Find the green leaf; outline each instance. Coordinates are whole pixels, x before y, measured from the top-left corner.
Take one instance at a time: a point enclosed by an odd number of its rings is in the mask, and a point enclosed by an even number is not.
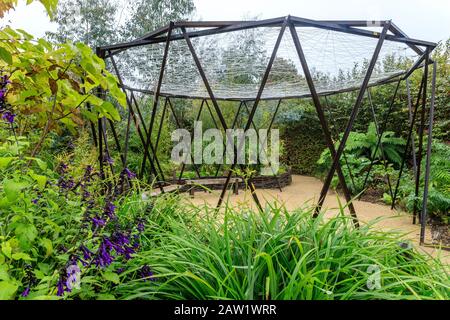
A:
[[[12,57],[11,53],[4,48],[2,47],[0,47],[0,58],[8,64],[11,65],[13,63],[12,58]]]
[[[47,12],[48,16],[52,19],[55,13],[56,13],[58,0],[39,0],[44,6]]]
[[[46,250],[46,258],[50,256],[53,252],[53,246],[51,240],[47,239],[48,238],[44,238],[41,240],[41,244]]]
[[[119,275],[113,272],[104,272],[103,274],[103,278],[106,280],[110,281],[116,284],[119,284],[120,282],[120,280]]]
[[[3,184],[4,191],[9,201],[12,202],[16,200],[20,195],[21,194],[21,190],[28,186],[26,183],[22,182],[18,182],[11,180],[5,180]]]
[[[37,238],[38,232],[35,226],[31,224],[19,224],[15,229],[15,233],[19,241],[22,248],[27,249],[31,246],[32,242]]]
[[[100,107],[104,113],[105,111],[108,116],[109,114],[113,121],[114,120],[118,121],[120,120],[120,116],[119,113],[115,107],[111,102],[107,101],[105,101]]]
[[[41,280],[46,277],[44,273],[41,270],[35,269],[34,268],[33,272],[36,278],[40,280]]]
[[[93,122],[97,121],[98,118],[96,114],[87,110],[81,110],[82,115],[89,120]]]
[[[34,159],[38,165],[41,170],[45,171],[47,168],[47,163],[44,161],[38,158],[34,158]]]
[[[12,259],[15,260],[21,260],[30,261],[35,260],[31,258],[28,254],[21,252],[19,253],[12,254]]]
[[[17,284],[10,281],[0,281],[0,300],[6,300],[13,299],[17,290],[18,290],[18,286]]]
[[[1,198],[0,199],[0,209],[5,209],[10,207],[11,205],[12,204],[8,201],[7,197],[3,197]]]
[[[10,241],[2,243],[1,248],[2,253],[6,256],[6,257],[11,258],[11,255],[12,249],[9,242]]]
[[[47,177],[42,175],[36,174],[32,172],[29,173],[29,174],[37,183],[39,188],[42,190],[44,189],[47,181]]]
[[[0,157],[0,169],[5,169],[13,159],[17,158],[15,157]]]
[[[100,294],[97,296],[97,300],[116,300],[116,297],[114,295],[110,294]]]
[[[0,265],[0,280],[5,280],[3,281],[9,280],[8,267],[8,265]]]

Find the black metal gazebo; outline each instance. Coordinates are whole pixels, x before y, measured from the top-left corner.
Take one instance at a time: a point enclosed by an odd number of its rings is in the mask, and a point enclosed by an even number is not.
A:
[[[98,148],[101,173],[104,174],[105,159],[109,157],[108,133],[113,135],[115,146],[120,153],[123,168],[127,168],[127,158],[130,124],[134,123],[143,147],[141,174],[147,166],[160,183],[165,179],[156,155],[157,144],[152,143],[151,136],[155,134],[159,136],[162,124],[155,124],[156,114],[161,107],[164,113],[168,109],[175,115],[172,99],[177,98],[202,100],[199,113],[205,105],[211,113],[210,103],[222,130],[235,126],[227,124],[220,106],[220,101],[235,101],[239,103],[238,114],[240,108],[251,104],[243,131],[250,129],[261,100],[277,101],[270,126],[271,128],[281,102],[288,99],[310,98],[314,104],[333,162],[324,182],[315,211],[316,216],[324,202],[333,177],[336,172],[355,225],[359,226],[350,194],[339,162],[366,92],[373,86],[394,83],[395,89],[390,105],[377,127],[378,139],[376,148],[381,148],[381,138],[392,110],[401,81],[405,81],[408,92],[409,128],[403,161],[395,188],[388,181],[394,208],[407,153],[412,153],[415,161],[415,196],[419,198],[420,182],[420,170],[423,152],[422,145],[426,125],[428,134],[422,208],[419,217],[421,224],[420,242],[424,243],[430,168],[430,163],[436,75],[436,64],[429,56],[437,44],[410,38],[390,20],[374,21],[357,20],[337,21],[312,20],[291,16],[254,21],[184,21],[174,22],[132,41],[99,47],[96,52],[98,56],[106,60],[117,75],[120,86],[127,96],[128,114],[127,131],[121,143],[112,121],[104,118],[98,120],[97,127],[93,124],[94,139]],[[221,66],[217,66],[219,58],[205,59],[215,43],[219,53],[221,48],[235,42],[235,38],[224,39],[238,33],[257,31],[256,37],[266,34],[269,40],[273,38],[274,44],[268,52],[267,59],[261,59],[261,76],[257,77],[257,84],[229,84],[221,80],[220,75],[229,73],[234,68],[232,76],[250,72],[248,60],[230,57],[230,53],[240,50],[228,50],[227,60],[218,54],[224,62]],[[338,148],[334,146],[321,98],[334,94],[355,91],[357,95]],[[314,76],[315,62],[322,55],[324,70],[328,73],[333,67],[328,66],[332,53],[335,65],[339,65],[347,46],[354,46],[353,52],[345,53],[347,63],[359,52],[359,58],[367,62],[361,77],[353,81],[338,81],[323,83]],[[403,70],[378,71],[376,62],[386,49],[401,48],[414,62]],[[281,51],[300,71],[301,77],[276,83],[270,80],[270,74],[276,70],[275,61]],[[145,72],[121,67],[117,57],[130,58],[136,53],[158,63],[149,65]],[[144,119],[136,97],[137,94],[153,96],[150,119]],[[411,96],[409,78],[417,70],[422,70],[422,79],[415,102]],[[232,174],[229,170],[218,203],[220,207],[227,190]],[[429,64],[433,65],[429,103],[427,91]],[[419,115],[417,153],[415,148],[413,131]],[[146,87],[139,79],[144,73],[152,74]],[[249,187],[256,204],[261,206],[250,179]],[[201,47],[202,39],[212,39],[207,50]],[[333,49],[326,43],[330,37],[334,37]],[[414,205],[413,224],[418,213]],[[189,69],[182,61],[192,61]],[[164,192],[163,183],[157,186]],[[285,69],[278,69],[281,75]],[[372,160],[367,177],[373,164]],[[334,45],[340,42],[342,47]],[[150,51],[142,51],[146,47]]]

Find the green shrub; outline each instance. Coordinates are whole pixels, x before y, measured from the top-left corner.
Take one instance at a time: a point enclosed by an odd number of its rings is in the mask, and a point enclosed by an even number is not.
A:
[[[317,117],[315,113],[309,112],[303,115],[298,122],[287,124],[282,130],[280,137],[284,145],[284,154],[281,161],[291,167],[293,173],[298,174],[312,175],[317,171],[316,162],[319,158],[321,153],[326,146],[321,127]]]
[[[430,182],[428,198],[428,214],[431,219],[435,219],[440,222],[450,223],[450,167],[449,163],[450,155],[450,146],[442,142],[434,141],[432,147],[432,153],[430,163]],[[402,206],[409,211],[412,212],[414,208],[414,203],[416,203],[418,212],[420,212],[422,205],[422,195],[424,182],[425,162],[425,157],[421,165],[420,194],[416,199],[415,194],[415,180],[411,172],[407,172],[403,175],[399,190],[399,201]]]

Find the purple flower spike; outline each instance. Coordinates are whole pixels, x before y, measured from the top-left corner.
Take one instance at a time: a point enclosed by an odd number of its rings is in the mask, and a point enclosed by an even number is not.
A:
[[[100,246],[98,251],[98,255],[95,261],[97,267],[98,266],[104,267],[111,264],[113,260],[113,258],[110,254],[110,250],[104,241]]]
[[[125,168],[124,171],[128,178],[131,179],[135,178],[136,176],[136,174],[132,172],[132,171],[127,168]]]
[[[13,123],[14,121],[14,119],[16,115],[8,111],[7,111],[3,113],[2,118],[3,119],[9,123]]]
[[[121,267],[122,268],[119,268],[115,271],[119,274],[120,274],[124,272],[125,270],[125,268]]]
[[[144,223],[141,221],[139,221],[137,225],[137,228],[139,232],[143,232],[145,228]]]
[[[98,217],[94,217],[91,219],[95,227],[101,227],[105,226],[106,222],[104,219]]]
[[[30,286],[28,286],[21,294],[22,297],[27,297],[29,295],[30,291]]]
[[[107,203],[104,209],[104,213],[110,218],[112,219],[115,218],[115,212],[116,206],[111,203],[112,202],[107,202]]]
[[[90,259],[92,254],[93,254],[86,246],[82,245],[80,246],[80,250],[81,250],[83,254],[83,258],[86,260],[89,260]]]
[[[157,280],[153,277],[154,275],[149,266],[147,265],[143,265],[140,271],[141,278],[145,281],[155,281]]]
[[[64,293],[64,282],[62,278],[60,278],[57,284],[57,296],[62,296]]]
[[[87,191],[84,191],[83,194],[83,198],[86,199],[90,197],[91,195],[91,193]]]

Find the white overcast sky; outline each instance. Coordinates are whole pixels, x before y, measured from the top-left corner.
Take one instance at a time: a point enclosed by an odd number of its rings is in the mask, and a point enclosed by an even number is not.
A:
[[[390,19],[406,33],[413,38],[432,41],[446,40],[450,35],[450,0],[194,0],[197,9],[196,17],[202,20],[237,20],[247,17],[271,18],[290,14],[301,17],[315,19],[343,20],[347,19],[368,20],[381,20]],[[25,0],[19,0],[19,7],[2,19],[0,26],[9,24],[16,28],[20,28],[36,36],[41,36],[48,30],[55,30],[55,25],[51,23],[44,12],[42,5],[38,3],[33,3],[28,6],[24,6]]]

